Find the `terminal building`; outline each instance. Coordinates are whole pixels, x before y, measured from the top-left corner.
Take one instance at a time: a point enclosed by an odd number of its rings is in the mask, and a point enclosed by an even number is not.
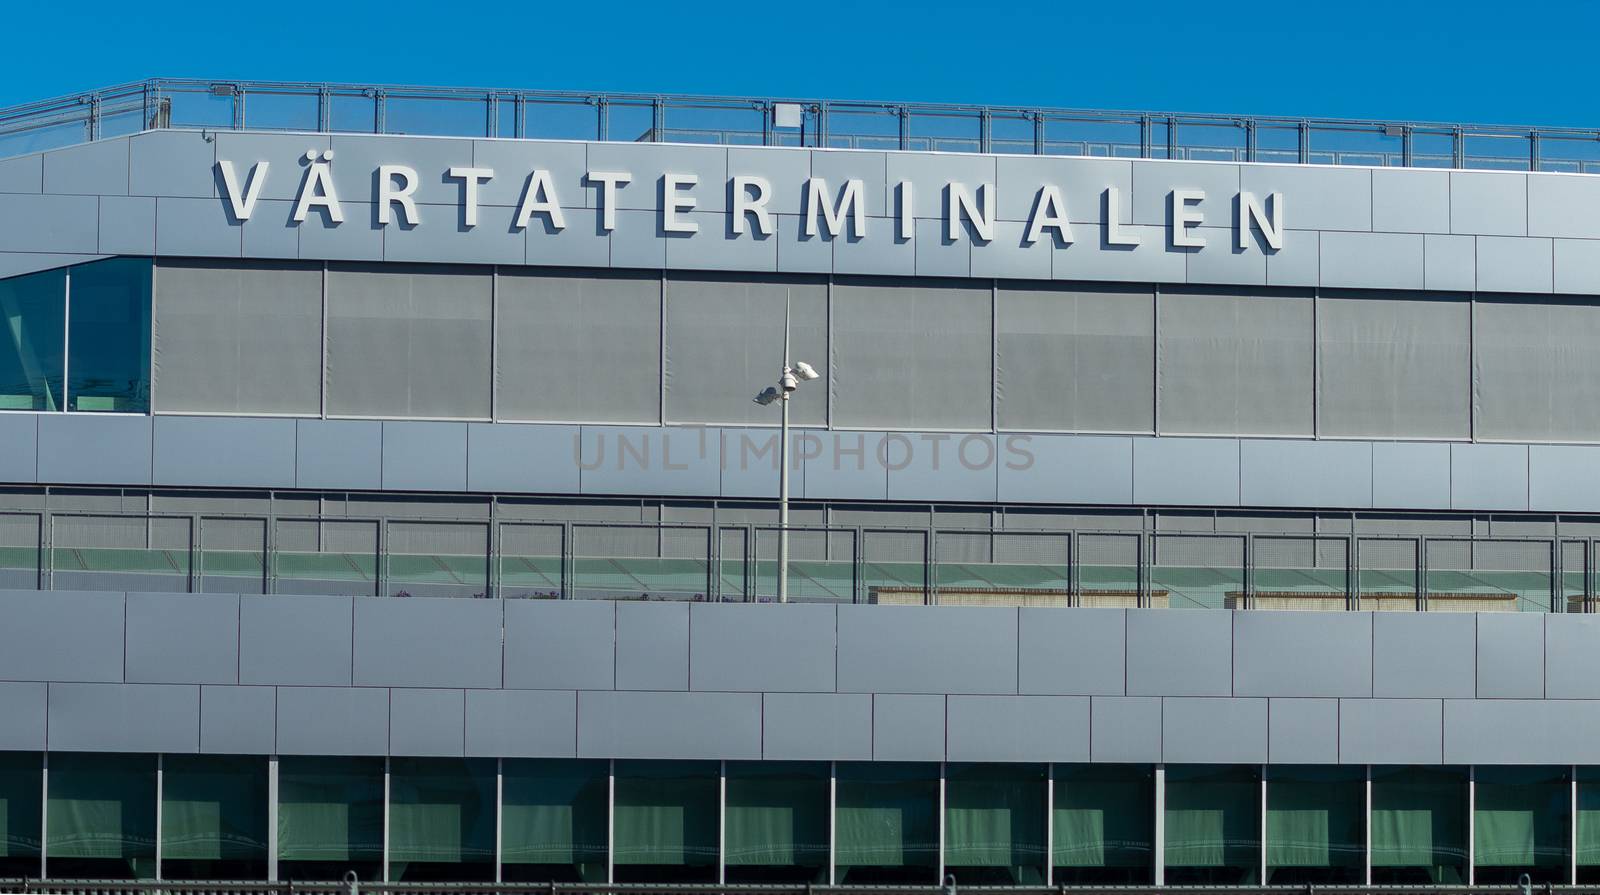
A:
[[[1600,155],[1597,132],[1049,110],[154,80],[0,112],[0,890],[22,879],[187,881],[412,883],[966,886],[1600,883]],[[752,401],[802,362],[817,373],[780,402]],[[780,458],[788,458],[788,527],[780,526]]]

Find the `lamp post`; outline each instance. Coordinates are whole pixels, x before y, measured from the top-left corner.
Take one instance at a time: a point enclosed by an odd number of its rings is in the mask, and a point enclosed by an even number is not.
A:
[[[754,398],[754,402],[764,407],[778,401],[781,412],[779,459],[779,540],[778,603],[788,602],[789,514],[788,510],[789,478],[789,402],[791,394],[798,388],[800,382],[818,379],[820,375],[809,363],[797,362],[791,367],[789,358],[790,326],[790,307],[789,292],[786,288],[785,303],[783,365],[778,385],[768,387]]]

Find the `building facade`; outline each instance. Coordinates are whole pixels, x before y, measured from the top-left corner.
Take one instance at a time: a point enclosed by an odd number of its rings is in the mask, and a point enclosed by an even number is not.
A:
[[[1600,503],[1600,179],[1579,173],[1354,164],[1203,160],[1203,153],[1047,155],[878,149],[768,132],[765,145],[606,141],[367,133],[174,121],[166,108],[131,131],[0,158],[0,163],[0,878],[476,882],[1099,885],[1600,882],[1600,615],[1595,614]],[[790,400],[789,604],[779,605],[778,410],[750,398],[776,381],[786,356],[818,370]]]

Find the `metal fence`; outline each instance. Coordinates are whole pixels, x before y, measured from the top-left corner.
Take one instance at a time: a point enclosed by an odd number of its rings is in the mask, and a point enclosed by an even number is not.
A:
[[[541,893],[545,895],[954,895],[958,892],[1001,892],[1011,895],[1147,895],[1188,892],[1197,895],[1423,895],[1524,895],[1528,893],[1600,893],[1600,886],[1541,885],[1529,887],[1510,885],[1449,886],[1445,885],[1373,886],[1323,884],[1288,886],[974,886],[901,886],[670,884],[630,885],[574,883],[386,883],[202,882],[94,880],[0,880],[0,892],[48,895],[365,895],[509,895]]]
[[[913,103],[241,81],[154,79],[0,110],[0,158],[159,128],[360,133],[937,151],[1076,156],[1582,172],[1600,172],[1600,129]]]

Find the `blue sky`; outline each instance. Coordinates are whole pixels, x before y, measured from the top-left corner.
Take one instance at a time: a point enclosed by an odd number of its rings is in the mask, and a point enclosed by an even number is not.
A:
[[[1289,0],[998,3],[808,2],[526,2],[238,4],[153,3],[72,2],[11,4],[0,66],[0,106],[154,76],[392,83],[958,102],[1262,114],[1600,126],[1594,83],[1600,1],[1563,0],[1528,3],[1439,2],[1314,4]]]

